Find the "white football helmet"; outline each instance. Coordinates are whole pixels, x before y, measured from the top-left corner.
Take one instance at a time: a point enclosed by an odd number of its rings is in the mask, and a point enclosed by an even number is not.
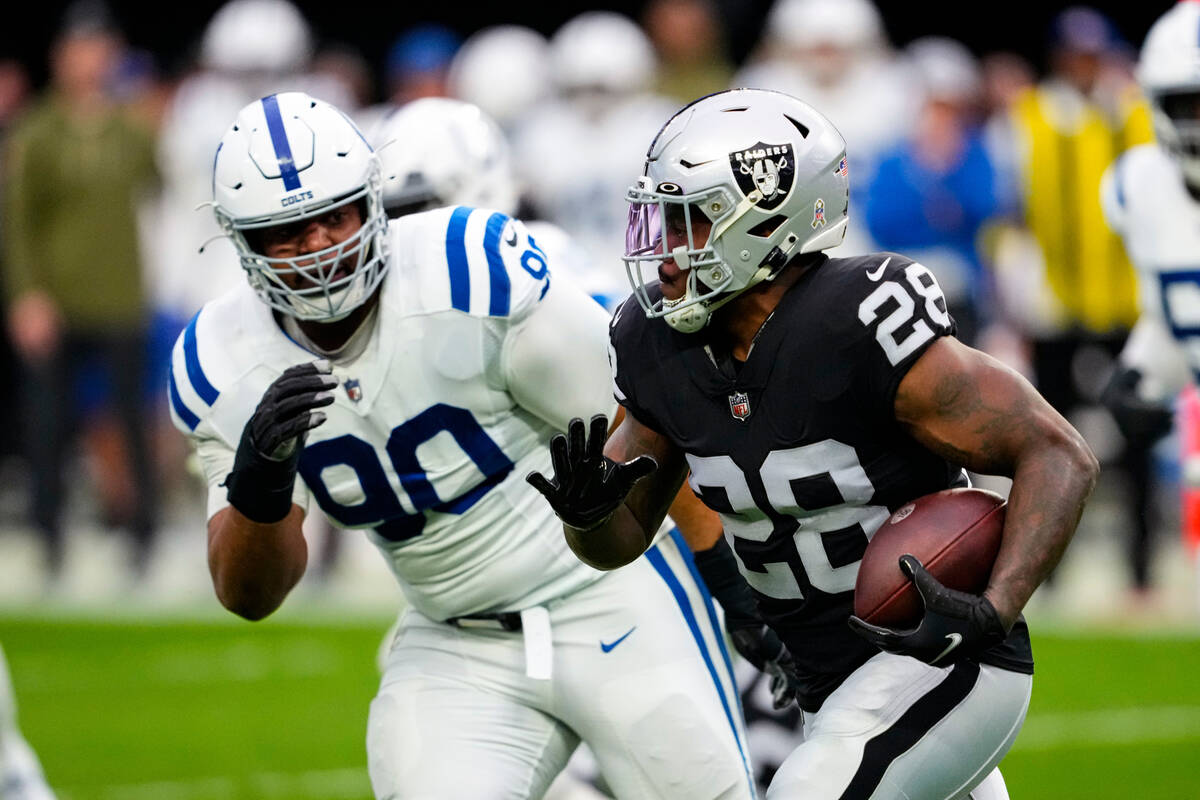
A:
[[[652,43],[639,25],[620,13],[609,11],[586,11],[569,20],[553,34],[550,40],[549,60],[552,79],[561,91],[567,94],[597,92],[612,94],[631,94],[648,89],[653,83],[657,68],[657,62]]]
[[[757,283],[774,278],[793,255],[833,248],[844,240],[847,222],[848,188],[845,141],[829,120],[805,103],[785,93],[759,89],[734,89],[710,95],[684,107],[663,127],[649,148],[644,173],[627,192],[630,209],[624,259],[634,293],[648,317],[664,317],[672,327],[683,332],[696,332],[707,324],[712,312]],[[687,273],[685,295],[676,301],[650,300],[645,269],[654,273],[667,258]],[[682,217],[688,243],[668,249],[662,223]],[[692,228],[697,214],[712,224],[706,241],[699,241]]]
[[[448,205],[464,205],[495,209],[511,215],[516,211],[518,196],[508,144],[498,124],[474,104],[449,98],[422,98],[405,104],[386,116],[370,138],[379,154],[382,166],[384,206],[391,217]]]
[[[216,13],[206,27],[201,44],[201,62],[208,68],[227,72],[280,74],[304,69],[311,57],[313,50],[313,37],[309,23],[297,6],[287,0],[228,0]]]
[[[450,67],[448,78],[451,96],[479,106],[503,127],[510,128],[520,122],[522,116],[550,94],[549,42],[540,32],[520,25],[504,24],[483,29],[469,37],[456,53]]]
[[[327,322],[341,319],[370,298],[388,269],[387,220],[382,201],[382,184],[378,157],[354,123],[336,107],[298,91],[267,96],[242,108],[217,147],[213,176],[214,212],[219,225],[234,244],[252,287],[269,307],[302,320]],[[269,258],[254,249],[255,230],[307,220],[349,203],[358,203],[362,211],[363,227],[346,241],[317,252],[292,258]]]
[[[887,40],[882,17],[873,0],[776,0],[769,11],[764,31],[766,38],[794,48],[807,49],[825,45],[857,50],[861,50],[876,46]]]
[[[1179,162],[1189,184],[1200,187],[1200,110],[1200,2],[1178,2],[1152,25],[1144,42],[1137,67],[1137,78],[1151,105],[1156,138],[1159,144]]]

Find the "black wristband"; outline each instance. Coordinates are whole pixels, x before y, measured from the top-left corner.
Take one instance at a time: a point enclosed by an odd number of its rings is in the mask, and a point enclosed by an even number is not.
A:
[[[226,478],[227,499],[236,510],[252,521],[264,524],[279,522],[291,512],[292,495],[302,447],[297,446],[289,456],[282,460],[272,460],[261,454],[253,444],[249,435],[244,435],[236,452],[233,469]]]
[[[739,628],[762,624],[755,600],[749,586],[739,570],[732,550],[723,535],[712,548],[694,553],[696,566],[710,593],[724,608],[727,629],[734,630]]]

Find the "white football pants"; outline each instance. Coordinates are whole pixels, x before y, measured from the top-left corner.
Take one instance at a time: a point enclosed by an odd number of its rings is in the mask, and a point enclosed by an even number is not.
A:
[[[866,662],[832,693],[816,714],[804,714],[803,743],[783,762],[767,790],[768,800],[965,800],[975,788],[987,800],[1008,798],[997,766],[1012,745],[1024,721],[1031,694],[1033,676],[966,661],[949,668],[935,668],[913,658],[882,653]]]
[[[535,636],[528,625],[520,632],[458,627],[436,622],[410,609],[404,615],[388,657],[379,692],[371,705],[367,738],[369,770],[374,791],[379,800],[511,800],[541,798],[581,740],[588,744],[609,787],[623,800],[741,800],[754,797],[739,701],[717,616],[681,538],[664,535],[644,556],[570,596],[548,603],[550,678],[529,677],[540,668],[527,663],[526,637]]]

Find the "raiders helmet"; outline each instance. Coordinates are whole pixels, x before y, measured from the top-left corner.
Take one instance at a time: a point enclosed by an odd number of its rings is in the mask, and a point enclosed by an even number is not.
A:
[[[355,125],[338,108],[298,91],[267,96],[244,107],[220,142],[214,162],[213,205],[217,222],[234,244],[252,287],[264,302],[276,310],[302,320],[327,322],[341,319],[367,300],[380,284],[388,268],[387,221],[382,202],[382,185],[378,157]],[[345,241],[321,251],[292,258],[270,258],[255,249],[255,231],[310,219],[349,203],[358,203],[364,214],[361,230]],[[355,266],[346,275],[343,268],[349,259]]]
[[[1137,67],[1137,78],[1151,104],[1155,135],[1159,144],[1179,162],[1187,180],[1191,185],[1200,186],[1200,34],[1200,2],[1178,2],[1153,24],[1143,44]]]
[[[677,330],[691,333],[705,327],[712,312],[755,284],[773,278],[792,256],[832,248],[843,242],[847,223],[848,183],[844,138],[828,120],[805,102],[780,92],[758,89],[733,89],[704,97],[678,111],[659,132],[647,152],[644,173],[626,193],[630,206],[624,259],[634,294],[649,317],[662,317]],[[667,258],[687,273],[685,295],[676,300],[652,301],[646,286]],[[683,216],[688,242],[668,249],[662,222]],[[698,213],[712,228],[703,242],[692,228]]]

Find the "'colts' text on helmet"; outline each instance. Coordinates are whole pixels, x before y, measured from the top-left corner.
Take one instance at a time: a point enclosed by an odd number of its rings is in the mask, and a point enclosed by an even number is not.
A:
[[[252,287],[269,307],[300,320],[326,322],[342,319],[370,298],[383,279],[388,266],[387,220],[382,201],[382,183],[378,157],[356,126],[338,109],[299,91],[267,96],[242,108],[218,147],[213,174],[214,213],[225,234],[232,239]],[[260,243],[267,229],[300,225],[352,203],[358,207],[363,225],[349,238],[319,250],[288,257],[268,257]]]

